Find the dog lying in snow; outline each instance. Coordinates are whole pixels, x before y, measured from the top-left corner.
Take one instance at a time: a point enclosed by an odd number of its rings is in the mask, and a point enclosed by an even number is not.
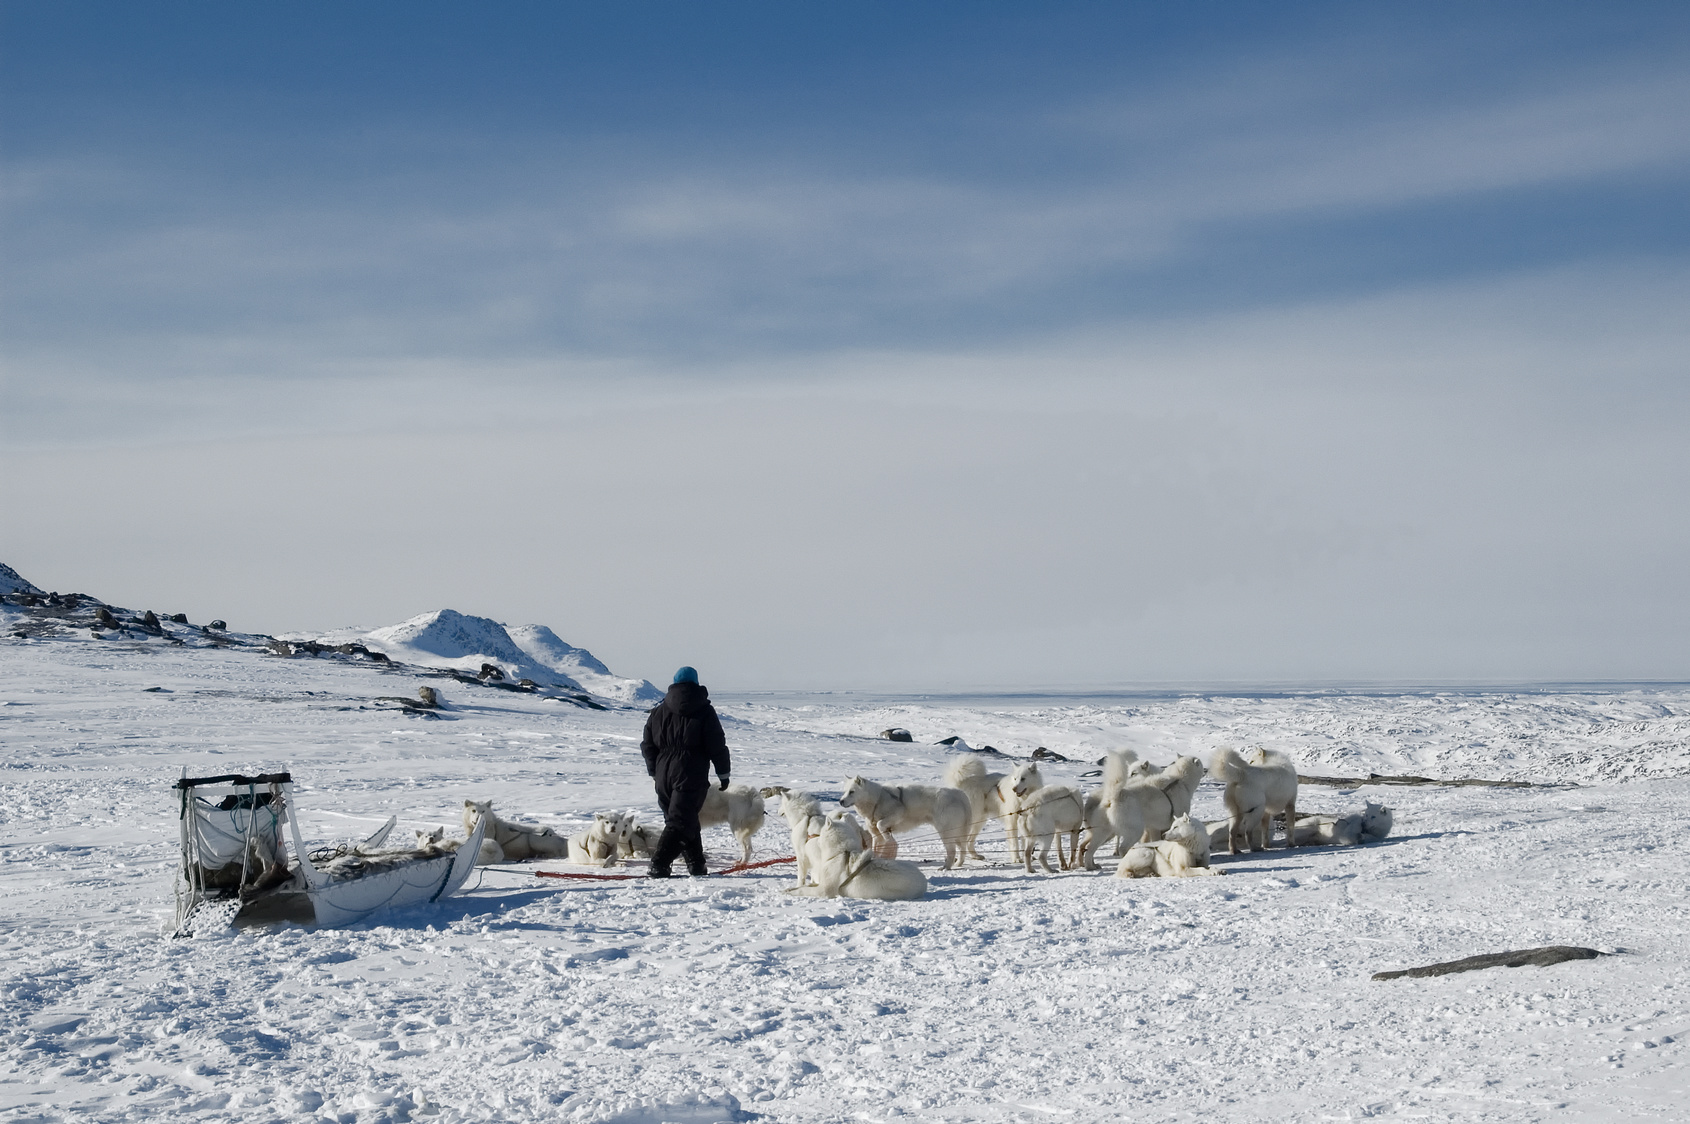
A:
[[[1287,824],[1294,824],[1298,781],[1294,764],[1282,754],[1264,749],[1253,753],[1254,763],[1247,762],[1232,748],[1221,748],[1214,753],[1209,766],[1210,774],[1226,784],[1224,802],[1229,814],[1228,844],[1231,854],[1239,854],[1247,844],[1250,850],[1266,850],[1271,842],[1273,814],[1284,811]],[[1295,831],[1287,830],[1286,846],[1296,846]]]
[[[621,812],[594,813],[593,821],[584,832],[571,836],[568,841],[568,861],[578,865],[597,865],[609,868],[619,860],[623,846],[628,842],[635,824],[633,815]]]
[[[758,790],[745,785],[733,785],[724,791],[715,786],[709,788],[699,815],[701,828],[725,823],[741,846],[741,862],[750,863],[752,853],[752,838],[763,825],[766,817],[764,798]]]
[[[846,897],[869,900],[909,900],[923,897],[928,884],[923,873],[914,863],[880,857],[863,847],[863,829],[848,812],[836,812],[826,816],[812,817],[806,829],[807,870],[815,879],[815,884],[787,888],[787,892],[814,897]]]
[[[492,801],[477,801],[465,800],[463,820],[466,832],[473,832],[477,816],[487,816],[489,826],[486,835],[499,845],[506,861],[517,862],[537,858],[565,858],[568,853],[568,841],[549,827],[545,828],[503,820],[492,812]]]
[[[1219,875],[1223,872],[1209,868],[1210,844],[1208,832],[1202,825],[1191,820],[1188,814],[1175,819],[1161,840],[1150,842],[1141,842],[1131,847],[1116,871],[1117,877],[1174,877]]]
[[[1389,835],[1393,825],[1393,815],[1389,807],[1368,801],[1363,810],[1336,817],[1322,816],[1303,816],[1296,821],[1295,835],[1299,845],[1335,845],[1346,846],[1381,841]]]
[[[824,815],[816,797],[808,793],[791,790],[783,786],[771,786],[761,789],[761,795],[765,798],[777,796],[781,799],[777,809],[791,830],[792,846],[796,861],[797,886],[802,887],[810,881],[806,847],[810,819]]]
[[[645,825],[634,824],[630,830],[626,839],[619,844],[618,855],[624,860],[633,857],[649,858],[654,854],[661,833],[659,829]]]
[[[888,787],[859,776],[848,777],[839,802],[842,807],[859,809],[867,821],[877,855],[893,859],[898,851],[894,834],[923,824],[934,826],[942,840],[946,856],[943,869],[950,869],[962,862],[972,815],[969,796],[962,790],[947,786],[915,785]]]
[[[415,831],[418,851],[432,851],[438,853],[455,853],[467,839],[445,839],[445,827],[441,826],[427,832],[420,830]],[[498,843],[492,838],[484,836],[474,865],[489,865],[505,862],[505,855]]]

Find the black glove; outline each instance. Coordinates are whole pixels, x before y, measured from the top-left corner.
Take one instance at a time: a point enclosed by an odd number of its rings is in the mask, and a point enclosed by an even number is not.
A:
[[[719,775],[719,786],[720,790],[725,791],[729,786],[729,777],[726,775]]]

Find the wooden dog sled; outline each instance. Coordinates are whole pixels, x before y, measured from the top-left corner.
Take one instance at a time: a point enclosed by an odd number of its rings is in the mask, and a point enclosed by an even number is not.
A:
[[[458,850],[384,848],[394,817],[363,841],[309,852],[304,845],[293,800],[290,773],[249,776],[234,774],[177,780],[182,860],[176,884],[175,936],[191,932],[204,907],[215,904],[230,912],[228,921],[238,927],[283,922],[339,927],[357,924],[380,911],[434,902],[459,891],[471,872],[488,824],[484,816]],[[295,856],[290,860],[282,832],[285,823]]]

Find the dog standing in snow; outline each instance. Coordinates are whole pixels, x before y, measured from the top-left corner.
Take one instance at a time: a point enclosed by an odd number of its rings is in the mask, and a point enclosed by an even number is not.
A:
[[[848,777],[839,803],[843,807],[860,809],[868,823],[876,854],[890,859],[897,855],[897,844],[894,834],[923,824],[934,826],[942,840],[946,856],[943,869],[950,869],[962,862],[971,819],[971,805],[968,795],[960,789],[947,786],[915,785],[888,787],[859,776]]]
[[[971,816],[965,848],[967,855],[985,861],[976,846],[977,837],[988,818],[1001,818],[1003,814],[1000,785],[1007,778],[1007,774],[989,772],[984,758],[975,754],[964,754],[955,758],[946,766],[943,776],[946,785],[963,791],[970,798]]]
[[[766,808],[763,795],[757,790],[745,785],[733,785],[724,790],[711,786],[697,817],[701,828],[721,824],[727,825],[741,847],[741,863],[750,863],[752,854],[752,838],[765,822]]]
[[[776,810],[787,823],[790,829],[797,870],[797,886],[802,887],[810,881],[806,846],[811,818],[823,816],[818,799],[809,793],[790,790],[783,786],[771,786],[762,789],[761,794],[765,799],[774,796],[781,798]]]
[[[1019,804],[1016,814],[1019,830],[1023,837],[1023,864],[1027,873],[1032,873],[1035,854],[1046,872],[1055,873],[1048,859],[1053,841],[1057,843],[1059,862],[1064,870],[1077,864],[1089,870],[1096,870],[1095,853],[1101,842],[1109,837],[1107,819],[1096,794],[1083,794],[1068,785],[1049,785],[1018,794]],[[1071,847],[1065,852],[1059,839],[1064,833],[1071,836]]]
[[[1043,778],[1036,763],[1028,762],[1020,764],[1009,774],[989,772],[985,758],[973,753],[956,757],[946,768],[944,778],[946,785],[962,790],[969,796],[972,816],[966,848],[968,855],[985,861],[976,846],[978,835],[987,819],[997,819],[1004,825],[1012,861],[1021,862],[1022,858],[1016,815],[1020,799],[1015,795],[1018,784],[1028,793],[1044,785]]]
[[[1121,755],[1111,754],[1105,758],[1104,782],[1099,794],[1115,836],[1117,856],[1134,843],[1160,840],[1177,816],[1189,814],[1192,798],[1204,774],[1202,763],[1196,757],[1180,756],[1166,768],[1159,769],[1147,762],[1130,763],[1130,750]]]
[[[1298,780],[1294,764],[1282,754],[1266,750],[1256,751],[1256,763],[1248,763],[1232,748],[1221,748],[1212,756],[1209,768],[1210,774],[1226,784],[1224,802],[1229,815],[1228,838],[1230,853],[1239,855],[1247,844],[1250,850],[1267,850],[1271,841],[1274,813],[1285,812],[1287,825],[1294,824]],[[1296,846],[1295,831],[1287,829],[1286,846]]]
[[[807,866],[816,884],[789,888],[788,892],[814,897],[846,897],[869,900],[910,900],[922,897],[927,889],[926,877],[914,863],[880,857],[863,848],[860,825],[846,822],[849,813],[836,812],[828,816],[814,816],[807,826]]]
[[[537,858],[565,858],[568,853],[568,841],[549,827],[541,827],[503,820],[492,812],[492,801],[477,801],[465,800],[463,819],[466,832],[473,832],[478,817],[486,816],[489,827],[485,835],[493,839],[501,849],[506,861],[517,862]]]
[[[1016,766],[997,786],[997,803],[1000,810],[999,817],[1004,826],[1011,861],[1020,865],[1024,860],[1023,845],[1020,834],[1020,818],[1017,814],[1025,795],[1044,787],[1044,779],[1036,762],[1029,761]]]

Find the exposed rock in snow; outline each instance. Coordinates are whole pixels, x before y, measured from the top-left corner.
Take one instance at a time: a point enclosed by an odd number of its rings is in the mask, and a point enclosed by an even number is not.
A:
[[[0,564],[0,594],[24,593],[42,596],[46,593],[29,582],[8,565]]]

